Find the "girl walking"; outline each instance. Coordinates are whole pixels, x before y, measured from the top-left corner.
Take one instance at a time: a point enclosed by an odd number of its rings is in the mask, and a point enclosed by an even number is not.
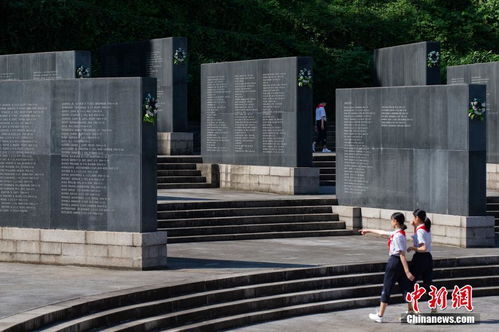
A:
[[[414,218],[411,223],[414,227],[413,246],[409,247],[407,251],[414,251],[415,253],[410,264],[410,272],[417,278],[413,281],[419,280],[423,280],[423,286],[428,293],[430,290],[430,285],[432,284],[433,262],[431,251],[432,251],[432,239],[430,231],[431,227],[431,220],[426,216],[426,212],[424,210],[416,209],[413,213]]]
[[[394,231],[390,232],[377,230],[365,229],[358,230],[362,235],[370,233],[389,236],[388,242],[389,258],[386,267],[384,276],[383,289],[381,295],[379,312],[369,314],[369,318],[376,322],[382,323],[384,314],[389,302],[393,287],[397,282],[402,293],[405,299],[406,293],[410,291],[410,281],[414,280],[414,277],[411,273],[406,258],[407,242],[405,232],[406,227],[404,214],[397,212],[391,215],[391,225]]]

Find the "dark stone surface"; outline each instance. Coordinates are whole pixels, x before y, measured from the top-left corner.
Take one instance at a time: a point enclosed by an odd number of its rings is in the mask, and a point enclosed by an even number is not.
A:
[[[103,77],[126,77],[131,76],[152,77],[157,79],[158,103],[158,132],[182,132],[187,130],[187,59],[184,63],[174,64],[173,58],[176,50],[182,49],[187,53],[187,39],[182,37],[154,39],[127,43],[105,45],[99,50]]]
[[[463,83],[474,84],[486,84],[487,88],[486,98],[487,120],[487,162],[492,163],[499,164],[499,112],[498,108],[499,96],[499,62],[493,62],[489,63],[484,63],[465,65],[447,67],[447,84]]]
[[[426,41],[417,43],[396,46],[378,49],[374,50],[374,56],[375,78],[379,86],[407,86],[440,84],[440,64],[432,67],[427,65],[428,55],[431,51],[440,52],[440,46],[439,42],[430,42]]]
[[[485,86],[459,84],[409,87],[342,89],[336,90],[337,148],[337,196],[340,204],[389,209],[411,210],[418,208],[434,213],[471,216],[485,215],[486,197],[486,167],[485,163],[486,135],[485,121],[468,119],[469,102],[474,98],[485,99]]]
[[[156,127],[142,121],[143,98],[147,93],[156,94],[156,80],[149,78],[125,78],[121,79],[93,79],[0,81],[0,225],[5,226],[64,229],[144,232],[156,230]]]
[[[28,80],[65,79],[76,78],[76,70],[80,65],[91,70],[91,54],[87,51],[61,51],[59,52],[31,53],[21,54],[0,55],[0,80]]]
[[[300,167],[309,167],[312,163],[311,147],[312,143],[312,88],[306,86],[298,87],[298,72],[304,68],[312,70],[312,59],[308,57],[289,57],[282,58],[203,64],[201,70],[201,149],[204,161],[210,163],[219,163],[249,165]]]

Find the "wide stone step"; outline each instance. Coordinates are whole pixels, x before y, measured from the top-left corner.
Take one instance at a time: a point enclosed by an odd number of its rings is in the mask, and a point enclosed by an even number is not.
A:
[[[489,216],[494,216],[495,218],[499,218],[499,210],[495,211],[487,210],[486,213]]]
[[[318,168],[330,168],[335,167],[336,163],[335,162],[327,161],[314,161],[313,163],[313,167]]]
[[[234,315],[200,322],[169,329],[169,331],[219,331],[231,329],[243,326],[251,325],[269,321],[280,320],[288,318],[306,315],[326,313],[335,311],[369,307],[373,307],[379,304],[379,296],[364,297],[327,301],[297,305],[293,305],[269,310],[265,310],[238,315]],[[479,296],[491,296],[499,294],[499,286],[497,287],[482,287],[474,289],[474,295]],[[396,294],[391,297],[392,303],[403,303],[402,295]]]
[[[337,205],[337,199],[325,198],[327,199],[280,199],[258,200],[254,200],[248,201],[244,200],[226,201],[206,201],[188,202],[158,203],[158,211],[181,210],[208,209],[239,208],[262,207],[273,207],[296,206],[330,206]]]
[[[286,223],[299,222],[304,223],[309,222],[332,221],[338,221],[339,219],[337,214],[325,213],[327,214],[314,214],[292,215],[266,215],[262,216],[228,217],[201,218],[185,219],[180,219],[158,220],[158,227],[163,228],[186,227],[197,227],[195,226],[204,227],[210,226],[233,225],[255,224],[278,223]]]
[[[204,188],[211,188],[214,186],[210,183],[158,183],[157,188],[160,189],[185,189]]]
[[[319,161],[335,161],[336,159],[336,154],[334,153],[314,153],[313,156],[313,160],[314,162]]]
[[[178,297],[125,306],[123,307],[104,311],[54,326],[52,330],[59,331],[65,328],[91,329],[108,325],[118,324],[130,317],[137,319],[173,312],[177,308],[185,310],[208,304],[221,303],[231,301],[237,301],[243,298],[253,298],[277,295],[283,293],[289,293],[307,290],[327,288],[326,285],[343,286],[351,286],[353,281],[359,278],[355,275],[338,278],[333,277],[298,280],[292,283],[282,282],[241,287],[202,292]],[[380,283],[383,279],[382,273],[376,273],[371,278],[367,277],[375,283]]]
[[[268,215],[272,214],[276,215],[285,214],[307,214],[328,213],[332,213],[332,206],[289,206],[283,207],[277,206],[279,207],[237,208],[228,208],[196,210],[166,211],[158,211],[157,215],[158,219],[179,219],[192,218],[215,217],[241,216],[264,215]]]
[[[239,225],[226,225],[206,227],[207,226],[195,227],[181,227],[167,228],[161,229],[168,231],[169,239],[179,237],[202,235],[242,234],[253,233],[284,232],[304,231],[327,230],[345,229],[345,223],[337,221],[330,222],[326,222],[288,223],[251,224]]]
[[[367,307],[373,307],[379,304],[379,296],[373,296],[350,299],[344,299],[288,306],[269,310],[264,310],[214,319],[181,326],[169,329],[169,331],[222,331],[244,326],[289,318],[299,316],[326,313],[335,311],[353,309]],[[401,295],[393,295],[390,302],[397,303],[401,303],[402,299]],[[115,330],[107,330],[110,331],[117,331]]]
[[[178,163],[174,164],[162,163],[158,163],[157,166],[158,171],[161,170],[196,170],[197,168],[196,164],[190,163]]]
[[[499,203],[499,196],[487,196],[487,203]]]
[[[157,175],[158,177],[165,176],[201,176],[201,171],[197,170],[192,170],[175,169],[171,170],[159,170],[157,171]]]
[[[157,182],[158,184],[173,183],[201,183],[206,182],[206,177],[200,176],[158,176],[157,178]]]
[[[160,163],[195,163],[195,164],[204,162],[203,161],[201,156],[158,156],[157,158],[157,162]]]
[[[207,235],[171,237],[168,240],[170,244],[176,243],[199,242],[224,241],[236,241],[240,240],[263,239],[286,238],[313,237],[338,236],[356,235],[357,233],[350,230],[315,230],[313,231],[293,231],[249,233],[228,234],[212,235]]]
[[[320,181],[320,186],[336,186],[336,182],[334,180],[332,181]]]
[[[320,177],[320,181],[335,181],[336,179],[336,175],[334,174],[321,174]]]
[[[320,168],[320,175],[327,174],[336,174],[336,169],[335,167],[331,167],[329,168]]]
[[[368,282],[376,284],[383,274],[385,263],[365,263],[361,264],[340,265],[277,270],[196,282],[171,286],[142,287],[134,290],[123,290],[118,292],[96,296],[89,298],[64,302],[27,316],[26,320],[10,327],[6,331],[21,331],[45,328],[52,324],[59,324],[54,327],[66,327],[73,331],[93,329],[101,330],[106,326],[177,310],[183,310],[231,300],[248,299],[255,296],[268,296],[274,294],[281,294],[284,289],[293,292],[310,289],[318,291],[322,288],[331,288],[331,285],[356,287]],[[435,278],[462,277],[496,275],[499,256],[481,256],[479,257],[470,257],[434,259]],[[497,295],[491,286],[484,288],[474,288],[474,296]],[[253,307],[251,312],[245,312],[243,316],[254,315],[259,318],[258,308]],[[161,311],[155,313],[150,304],[161,303],[158,307]],[[289,313],[288,307],[295,304],[290,302],[285,307],[275,308]],[[168,305],[163,301],[178,301],[180,306]],[[373,297],[373,306],[379,304],[379,294]],[[345,303],[351,303],[358,299],[347,299]],[[212,318],[202,315],[201,319],[207,320]],[[243,295],[236,293],[241,290],[245,291]],[[314,304],[307,302],[306,307]],[[290,299],[289,294],[284,294]],[[466,282],[470,279],[465,277]]]
[[[104,331],[128,331],[166,329],[178,328],[183,325],[191,325],[196,322],[201,322],[206,320],[226,317],[261,311],[287,307],[291,305],[305,305],[316,303],[345,299],[351,299],[377,296],[379,302],[379,294],[383,284],[374,284],[351,287],[331,288],[282,294],[277,295],[253,298],[246,298],[239,300],[214,304],[207,302],[204,306],[171,312],[134,321],[125,323],[120,326],[113,327]],[[499,276],[489,276],[460,279],[448,279],[434,280],[437,287],[444,287],[452,289],[454,285],[463,286],[468,284],[474,287],[483,287],[498,286],[499,282]],[[187,330],[185,327],[177,330]],[[396,289],[394,294],[399,293]]]

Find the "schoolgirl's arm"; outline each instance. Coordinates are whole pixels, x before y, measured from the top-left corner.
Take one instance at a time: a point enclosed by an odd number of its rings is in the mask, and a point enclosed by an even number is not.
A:
[[[422,244],[418,247],[409,247],[407,251],[410,252],[412,250],[416,252],[422,253],[427,252],[427,248],[426,248],[425,244]]]
[[[414,244],[414,246],[410,247],[409,247],[407,251],[409,252],[412,250],[416,252],[422,253],[427,252],[427,250],[425,240],[422,232],[425,232],[422,230],[417,230],[413,236]]]
[[[405,273],[407,277],[410,281],[413,281],[415,278],[410,271],[409,268],[405,254],[405,251],[401,250],[402,251],[399,251],[401,263],[402,263]]]
[[[386,231],[370,229],[360,229],[359,232],[363,235],[370,233],[379,235],[388,236],[390,233]]]

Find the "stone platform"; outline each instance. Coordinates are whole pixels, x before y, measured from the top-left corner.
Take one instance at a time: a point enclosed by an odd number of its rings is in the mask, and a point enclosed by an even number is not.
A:
[[[275,200],[284,199],[329,198],[333,199],[337,196],[328,194],[322,195],[294,195],[292,196],[284,194],[242,191],[223,189],[214,189],[211,188],[207,189],[162,189],[158,190],[158,203],[175,202],[192,202],[201,201],[224,200],[228,200],[232,201],[237,200],[265,200],[270,199]]]
[[[178,202],[204,201],[219,200],[251,200],[274,199],[287,199],[294,198],[298,199],[315,198],[329,198],[333,199],[337,196],[332,194],[306,195],[307,194],[290,196],[283,194],[241,191],[216,188],[194,188],[192,189],[162,189],[158,190],[158,203],[169,202],[173,201]],[[499,196],[499,190],[487,190],[487,196]]]

